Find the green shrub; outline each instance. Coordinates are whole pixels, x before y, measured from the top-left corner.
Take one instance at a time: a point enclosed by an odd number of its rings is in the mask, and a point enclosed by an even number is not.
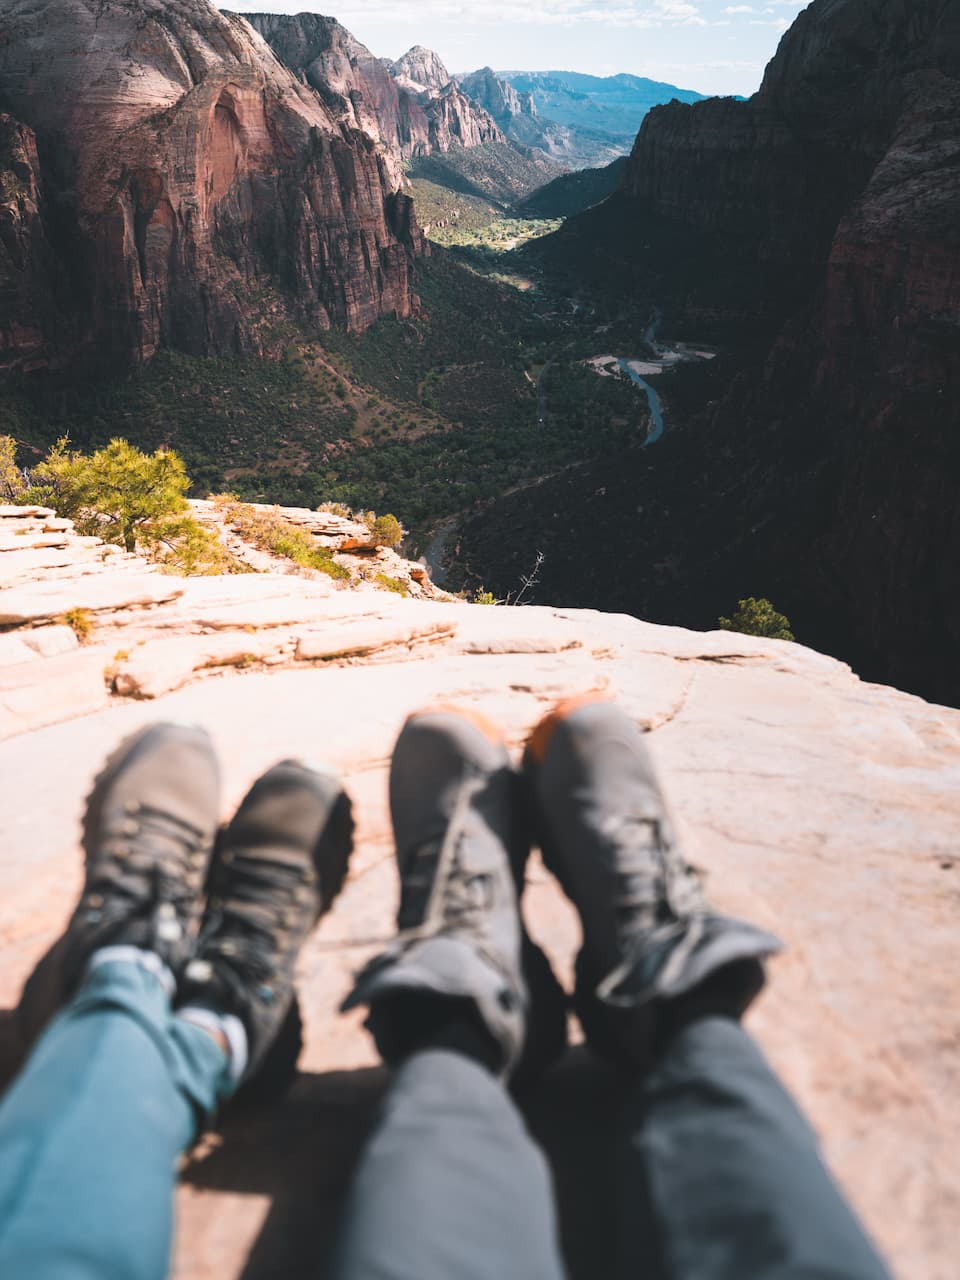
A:
[[[375,516],[370,526],[371,531],[375,545],[396,548],[402,542],[404,534],[403,528],[395,515],[389,513],[379,516]]]
[[[158,562],[165,572],[187,576],[213,576],[225,574],[255,572],[230,553],[213,530],[203,525],[189,515],[166,522],[162,536],[150,550],[151,558]]]
[[[374,581],[384,589],[405,596],[409,596],[409,588],[407,583],[401,579],[396,578],[380,573],[375,576]]]
[[[492,592],[479,588],[474,593],[472,603],[482,605],[498,605],[498,600]]]
[[[786,616],[778,612],[769,600],[749,597],[739,601],[737,609],[731,618],[721,617],[718,622],[721,629],[750,635],[791,641],[795,639],[790,623]]]
[[[53,508],[59,516],[73,520],[78,532],[121,545],[131,553],[142,543],[155,544],[169,532],[170,517],[181,516],[187,509],[185,494],[190,484],[182,458],[165,448],[148,455],[122,439],[114,439],[105,447],[88,456],[69,449],[66,436],[58,441],[45,460],[31,471],[31,484],[22,499]]]
[[[89,610],[79,607],[69,610],[58,620],[71,628],[81,643],[87,642],[95,628],[95,622]]]
[[[21,497],[26,486],[21,472],[16,463],[16,444],[13,438],[7,435],[0,435],[0,502],[7,503],[17,502]]]
[[[259,510],[252,505],[241,502],[233,494],[221,494],[213,498],[216,507],[241,536],[263,551],[286,558],[302,566],[320,571],[335,579],[346,579],[350,577],[349,571],[335,561],[331,550],[318,544],[311,533],[283,518],[277,509]]]

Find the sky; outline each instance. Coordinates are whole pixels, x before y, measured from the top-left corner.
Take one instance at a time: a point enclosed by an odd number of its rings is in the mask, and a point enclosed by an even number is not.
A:
[[[415,43],[435,50],[451,72],[467,72],[488,64],[498,70],[574,70],[602,76],[626,72],[709,94],[752,94],[759,86],[763,72],[782,35],[808,0],[611,0],[416,0],[408,5],[392,4],[385,0],[224,0],[224,6],[238,12],[320,12],[335,17],[377,56],[397,58]]]

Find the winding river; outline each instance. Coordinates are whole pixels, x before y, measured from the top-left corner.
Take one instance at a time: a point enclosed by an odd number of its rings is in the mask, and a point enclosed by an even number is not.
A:
[[[653,425],[642,447],[646,448],[660,440],[663,436],[664,426],[662,407],[658,393],[649,383],[632,369],[630,360],[621,357],[618,361],[619,368],[631,378],[646,394],[652,418]]]

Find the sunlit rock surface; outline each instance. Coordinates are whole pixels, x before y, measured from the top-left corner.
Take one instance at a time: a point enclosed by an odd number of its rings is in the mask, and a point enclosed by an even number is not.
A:
[[[427,702],[452,701],[476,708],[502,725],[516,753],[533,723],[559,696],[596,689],[615,695],[646,730],[692,860],[704,869],[715,902],[781,934],[790,944],[750,1022],[822,1134],[828,1160],[901,1276],[952,1280],[960,1189],[956,1159],[959,1016],[956,994],[957,832],[960,827],[960,713],[857,680],[844,665],[795,644],[653,626],[624,616],[546,608],[477,607],[446,598],[412,600],[359,583],[341,589],[327,579],[268,573],[188,580],[163,575],[84,539],[39,509],[0,508],[0,558],[72,550],[75,571],[59,562],[37,584],[90,611],[93,627],[82,643],[61,618],[35,615],[4,626],[0,639],[0,765],[5,800],[0,818],[1,1007],[12,1008],[31,965],[62,926],[81,881],[78,815],[100,758],[131,730],[159,717],[200,722],[211,730],[223,763],[225,816],[260,771],[284,755],[327,761],[343,771],[360,823],[347,889],[305,952],[301,975],[307,1037],[301,1079],[282,1106],[232,1122],[188,1161],[178,1199],[177,1280],[315,1275],[329,1249],[340,1202],[383,1080],[358,1018],[335,1015],[353,970],[389,935],[397,888],[385,801],[389,751],[406,714]],[[608,1274],[615,1081],[574,1057],[527,1101],[532,1124],[560,1170],[571,1272],[584,1280]],[[577,929],[557,887],[535,861],[524,902],[533,931],[568,976]],[[105,582],[125,583],[128,598],[102,604]]]

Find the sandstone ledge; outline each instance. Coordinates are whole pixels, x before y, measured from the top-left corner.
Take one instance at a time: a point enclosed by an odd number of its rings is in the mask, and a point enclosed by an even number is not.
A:
[[[587,690],[608,690],[647,729],[692,860],[705,869],[712,898],[785,936],[789,947],[752,1019],[753,1028],[820,1130],[832,1166],[901,1275],[952,1280],[960,1199],[955,1098],[960,1027],[955,974],[960,783],[960,712],[859,682],[844,665],[799,646],[723,633],[693,633],[600,613],[407,600],[367,587],[340,592],[320,582],[267,574],[204,580],[163,579],[181,589],[174,600],[104,613],[86,644],[72,644],[61,624],[21,627],[0,636],[23,660],[0,664],[0,720],[11,737],[0,745],[0,772],[10,801],[0,814],[0,940],[5,956],[0,995],[9,1008],[30,965],[61,926],[79,883],[78,816],[93,770],[119,737],[151,719],[186,719],[208,725],[223,760],[225,815],[261,769],[287,754],[328,761],[342,771],[358,806],[359,836],[347,888],[304,956],[302,987],[307,1020],[306,1073],[282,1108],[236,1125],[194,1156],[180,1191],[177,1280],[302,1274],[321,1265],[348,1169],[382,1082],[358,1019],[335,1015],[351,973],[389,932],[396,898],[386,801],[386,768],[392,742],[407,713],[430,700],[465,702],[502,724],[515,754],[530,727],[557,696]],[[532,1123],[547,1134],[557,1111],[602,1134],[611,1085],[570,1068],[533,1100]],[[525,900],[531,928],[568,974],[578,932],[557,887],[535,864]],[[602,1240],[587,1236],[591,1256],[574,1277],[609,1274]],[[581,1174],[580,1191],[597,1201],[603,1178]]]

